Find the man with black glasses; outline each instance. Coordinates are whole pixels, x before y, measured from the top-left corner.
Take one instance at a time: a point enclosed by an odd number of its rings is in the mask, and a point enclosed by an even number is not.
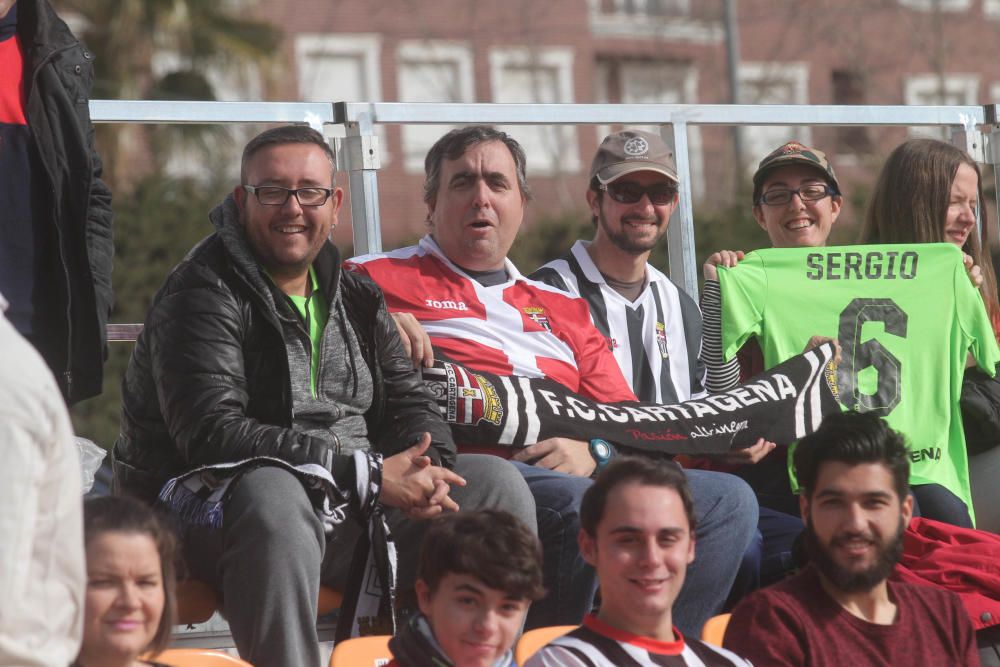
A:
[[[399,586],[404,591],[414,583],[417,550],[426,519],[447,511],[488,507],[507,510],[533,530],[536,511],[526,484],[511,464],[493,456],[457,455],[450,431],[404,351],[379,289],[368,279],[341,271],[341,257],[328,238],[337,222],[343,194],[333,181],[333,155],[321,134],[311,128],[291,126],[267,130],[244,148],[240,185],[209,216],[216,231],[196,246],[171,273],[153,303],[124,378],[121,433],[114,447],[115,491],[165,503],[183,524],[185,560],[192,575],[217,588],[240,655],[256,665],[318,667],[320,660],[315,624],[320,581],[345,591],[337,636],[365,628],[392,633],[392,582],[398,548]]]

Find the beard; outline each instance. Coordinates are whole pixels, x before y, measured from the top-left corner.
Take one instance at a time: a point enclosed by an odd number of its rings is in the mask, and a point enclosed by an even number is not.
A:
[[[832,539],[830,549],[821,543],[813,528],[811,518],[807,519],[804,535],[805,547],[810,560],[835,588],[846,593],[856,593],[868,591],[888,578],[903,554],[903,535],[905,527],[901,516],[897,531],[891,538],[881,541],[874,538],[876,550],[875,562],[867,568],[860,570],[847,568],[837,563],[831,554],[831,548],[839,542],[855,538],[857,535],[841,535]]]
[[[598,217],[598,224],[604,231],[610,241],[619,249],[629,254],[638,255],[651,251],[663,237],[667,230],[667,220],[656,216],[648,217],[632,215],[624,216],[620,219],[620,228],[616,230],[612,229],[602,211]],[[626,224],[631,221],[654,222],[659,226],[656,234],[651,238],[634,238],[629,234]]]

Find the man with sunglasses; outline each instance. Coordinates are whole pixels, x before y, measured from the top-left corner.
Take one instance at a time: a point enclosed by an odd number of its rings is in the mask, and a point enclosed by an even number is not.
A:
[[[596,233],[592,241],[578,240],[567,254],[542,266],[531,277],[583,298],[589,304],[592,322],[606,339],[622,371],[639,400],[668,404],[703,396],[706,369],[701,357],[702,317],[695,301],[648,261],[652,250],[662,241],[679,200],[679,180],[672,151],[658,134],[637,130],[626,130],[606,136],[592,161],[587,199]],[[723,571],[739,573],[736,580],[728,579],[715,593],[724,594],[733,583],[733,600],[757,586],[760,558],[760,538],[753,539],[745,554],[730,549],[721,561]],[[734,454],[740,462],[751,463],[766,455],[775,445],[763,442]],[[699,534],[700,550],[714,553],[713,539],[726,539],[717,533],[707,540]],[[723,475],[701,471],[705,484],[727,479]],[[700,572],[695,567],[692,587],[700,582]]]
[[[251,140],[244,150],[240,184],[209,216],[216,231],[195,247],[170,275],[156,296],[124,378],[121,433],[114,447],[115,491],[161,501],[177,515],[184,528],[184,555],[191,574],[221,592],[222,606],[241,656],[256,665],[319,667],[320,659],[315,624],[320,581],[346,591],[343,623],[352,628],[359,615],[376,628],[392,611],[391,579],[395,553],[386,533],[387,525],[399,553],[398,584],[402,592],[414,584],[417,551],[426,519],[447,511],[492,507],[512,512],[525,526],[535,527],[535,507],[524,481],[511,464],[496,457],[456,455],[452,434],[403,349],[381,293],[370,280],[341,270],[341,257],[328,238],[337,223],[343,193],[334,183],[333,155],[322,135],[309,127],[289,126],[269,130]]]
[[[670,216],[678,204],[678,177],[672,151],[658,135],[638,130],[627,130],[606,136],[592,161],[587,199],[596,233],[592,241],[578,240],[566,255],[547,264],[530,276],[587,300],[595,326],[605,337],[623,373],[639,400],[670,404],[703,396],[705,368],[700,358],[701,318],[696,302],[647,261],[651,252],[666,234]]]

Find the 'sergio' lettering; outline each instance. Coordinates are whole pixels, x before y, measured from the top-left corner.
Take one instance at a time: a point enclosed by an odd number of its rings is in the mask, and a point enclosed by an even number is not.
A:
[[[806,278],[812,280],[893,280],[897,279],[910,280],[916,278],[919,254],[915,251],[908,251],[901,253],[897,251],[871,251],[863,254],[854,250],[844,252],[810,253],[806,256]]]

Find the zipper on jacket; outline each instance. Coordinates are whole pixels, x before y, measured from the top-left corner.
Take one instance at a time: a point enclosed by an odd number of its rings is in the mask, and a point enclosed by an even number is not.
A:
[[[65,366],[61,374],[64,384],[65,396],[68,404],[71,400],[71,393],[73,382],[72,374],[73,344],[72,290],[63,241],[63,232],[56,218],[56,210],[58,193],[51,189],[51,200],[52,217],[56,233],[56,239],[66,292],[66,355]],[[37,78],[42,69],[58,55],[77,47],[84,48],[78,41],[52,51],[43,58],[33,70],[31,79],[32,91],[37,90]],[[55,180],[49,164],[42,159],[39,151],[39,160],[43,165],[49,180],[49,187],[52,188]],[[88,205],[89,210],[89,193],[93,186],[92,164],[89,176]],[[86,233],[84,229],[84,247],[86,250]],[[83,216],[86,220],[86,209]]]

